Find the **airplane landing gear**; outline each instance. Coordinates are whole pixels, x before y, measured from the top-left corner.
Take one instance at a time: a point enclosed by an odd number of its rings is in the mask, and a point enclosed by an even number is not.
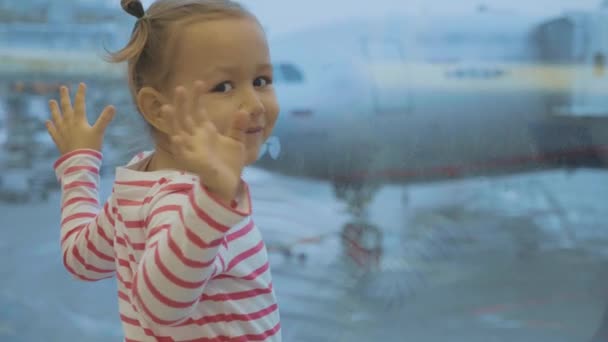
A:
[[[345,202],[348,210],[355,218],[362,218],[366,216],[366,209],[375,194],[379,190],[379,185],[364,183],[335,182],[334,185],[334,191],[336,198]]]
[[[366,184],[344,183],[335,183],[334,190],[337,198],[346,202],[348,211],[353,216],[353,220],[342,227],[341,236],[343,254],[351,265],[360,272],[365,273],[372,271],[378,268],[380,264],[383,250],[382,245],[383,235],[381,230],[367,220],[367,214],[366,210],[374,195],[377,191],[379,187],[375,185]]]
[[[385,232],[368,220],[367,208],[379,187],[374,185],[356,184],[342,184],[335,186],[336,197],[346,202],[353,219],[342,227],[341,236],[342,255],[348,274],[356,279],[352,294],[365,302],[371,307],[382,310],[398,310],[403,307],[404,302],[414,293],[414,289],[423,283],[422,274],[411,270],[407,265],[406,260],[402,258],[401,252],[393,249],[390,245],[385,244],[385,235],[389,234],[388,240],[399,237],[390,237],[391,232]],[[403,193],[401,201],[404,205],[408,203],[407,191]]]

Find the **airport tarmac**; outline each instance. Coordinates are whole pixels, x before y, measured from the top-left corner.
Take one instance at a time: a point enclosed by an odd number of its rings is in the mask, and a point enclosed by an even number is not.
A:
[[[343,205],[333,198],[331,187],[324,183],[291,179],[252,169],[245,176],[251,185],[255,219],[268,245],[274,282],[280,306],[284,341],[449,341],[588,342],[597,328],[608,298],[608,237],[601,214],[607,212],[608,177],[603,171],[550,172],[493,179],[480,179],[411,186],[403,193],[402,187],[388,186],[379,192],[369,209],[368,218],[381,232],[382,254],[377,265],[370,259],[353,258],[352,247],[341,238],[342,227],[351,220]],[[4,229],[0,245],[3,255],[0,272],[0,341],[15,342],[45,341],[118,342],[122,339],[115,298],[115,280],[87,283],[74,280],[63,268],[59,255],[59,194],[53,194],[47,203],[32,203],[29,207],[5,204],[0,206]],[[112,180],[103,178],[102,197],[107,195]],[[284,246],[292,246],[286,254]],[[368,269],[357,263],[367,263]]]

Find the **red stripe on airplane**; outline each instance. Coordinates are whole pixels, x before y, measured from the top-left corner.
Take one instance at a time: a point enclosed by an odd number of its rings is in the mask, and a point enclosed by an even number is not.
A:
[[[376,171],[367,172],[363,171],[350,173],[336,178],[340,180],[373,179],[375,178],[390,179],[398,179],[431,176],[438,176],[457,177],[467,173],[481,170],[494,169],[502,167],[512,167],[541,162],[549,162],[560,158],[589,155],[596,153],[608,153],[608,145],[606,146],[596,146],[563,151],[511,157],[506,159],[489,161],[483,161],[468,165],[446,165],[418,170],[410,169],[387,169]]]

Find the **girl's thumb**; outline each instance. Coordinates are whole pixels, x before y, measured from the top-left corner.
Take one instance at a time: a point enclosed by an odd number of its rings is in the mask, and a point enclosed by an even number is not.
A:
[[[104,132],[105,131],[107,127],[113,119],[116,111],[114,107],[112,106],[108,106],[103,111],[95,124],[95,126],[100,132]]]

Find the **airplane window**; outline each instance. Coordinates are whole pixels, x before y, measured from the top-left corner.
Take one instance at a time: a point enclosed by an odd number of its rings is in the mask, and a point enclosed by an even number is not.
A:
[[[304,78],[302,73],[295,65],[287,63],[274,64],[275,79],[280,82],[293,83],[298,83],[303,82]]]
[[[303,76],[301,73],[294,65],[290,64],[281,64],[281,71],[285,80],[289,82],[291,82],[295,83],[300,82],[303,80]]]
[[[236,0],[258,16],[271,52],[279,114],[275,124],[270,100],[253,123],[272,130],[266,140],[249,131],[245,142],[248,162],[241,175],[251,191],[252,220],[242,218],[241,201],[233,208],[215,204],[199,186],[210,178],[178,176],[179,172],[121,172],[119,168],[170,142],[151,130],[130,96],[126,64],[105,63],[105,48],[115,51],[127,44],[136,22],[154,29],[154,22],[139,21],[121,9],[119,0],[0,0],[0,277],[0,341],[71,341],[96,342],[164,339],[148,335],[186,330],[209,331],[211,336],[162,336],[169,340],[225,340],[216,333],[238,340],[263,340],[280,327],[284,342],[326,341],[608,342],[608,84],[608,0],[323,1]],[[47,100],[58,99],[59,85],[68,85],[73,99],[79,82],[87,83],[86,116],[92,125],[108,104],[118,109],[103,138],[102,157],[90,150],[63,160],[65,168],[54,169],[60,155],[43,122],[51,117]],[[244,93],[236,91],[210,98],[221,108],[236,109]],[[209,39],[220,39],[208,53],[219,52],[243,26],[237,25]],[[195,304],[212,310],[204,313],[184,306],[196,291]],[[161,76],[158,90],[170,98],[170,89]],[[244,51],[257,64],[263,50]],[[158,320],[185,322],[157,329]],[[135,288],[144,291],[139,304],[132,301]],[[151,223],[173,216],[177,225]],[[170,0],[140,0],[146,11],[154,1],[183,2]],[[123,325],[135,330],[135,336],[124,336]],[[64,127],[81,117],[67,114]],[[157,153],[147,167],[161,164]],[[116,184],[117,171],[128,178]],[[161,70],[140,68],[152,76]],[[151,254],[147,267],[139,261]],[[177,313],[195,313],[189,320]],[[214,276],[201,283],[203,273]]]

